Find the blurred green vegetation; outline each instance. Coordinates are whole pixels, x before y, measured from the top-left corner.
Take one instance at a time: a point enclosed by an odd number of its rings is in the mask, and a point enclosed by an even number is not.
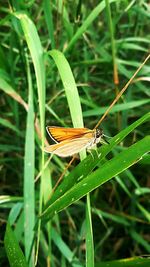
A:
[[[100,126],[106,135],[110,136],[109,145],[99,145],[98,150],[90,155],[84,152],[79,155],[65,173],[63,180],[53,193],[56,183],[69,162],[69,158],[62,159],[56,156],[50,157],[44,151],[44,146],[46,142],[52,143],[44,128],[48,125],[67,127],[86,127],[93,129],[101,117],[124,86],[149,54],[150,35],[149,31],[150,7],[148,1],[141,0],[135,1],[123,0],[84,1],[80,0],[56,1],[12,0],[10,1],[1,1],[0,10],[0,41],[0,105],[1,109],[0,124],[0,175],[1,179],[0,196],[0,224],[1,228],[0,247],[0,266],[36,266],[74,266],[95,266],[99,267],[112,266],[150,266],[150,260],[148,256],[150,252],[150,215],[149,210],[150,178],[149,165],[150,161],[149,120],[150,116],[149,109],[150,98],[149,81],[150,65],[148,60],[128,88],[104,120]]]

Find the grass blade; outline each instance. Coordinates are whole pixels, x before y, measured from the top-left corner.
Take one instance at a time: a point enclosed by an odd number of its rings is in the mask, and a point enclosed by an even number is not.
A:
[[[97,263],[96,262],[95,267],[109,267],[107,266],[112,267],[149,267],[150,263],[150,259],[149,258],[135,257],[131,257],[133,258],[128,258],[119,260],[109,261]]]
[[[77,31],[74,35],[72,39],[70,41],[65,51],[65,52],[69,50],[74,46],[77,41],[82,35],[86,30],[98,16],[104,9],[105,7],[105,1],[103,1],[95,7],[87,18],[82,25]],[[116,1],[117,0],[110,0],[109,3],[112,3]]]
[[[44,166],[45,165],[44,158],[44,146],[45,126],[45,68],[44,64],[43,51],[39,37],[35,26],[33,23],[26,14],[20,12],[16,13],[15,14],[15,15],[20,21],[24,34],[27,43],[32,59],[34,67],[36,78],[38,94],[39,106],[40,119],[41,133],[41,137],[42,149],[41,154],[42,152],[41,159],[41,163],[42,161],[41,168],[42,172],[41,179],[40,202],[39,200],[39,213],[41,212],[42,208],[43,192],[42,181]],[[39,221],[38,233],[37,252],[38,250],[40,234],[40,223]],[[36,259],[37,261],[37,256]]]
[[[40,116],[41,124],[42,140],[43,145],[44,143],[44,138],[43,134],[45,130],[44,125],[45,105],[45,71],[43,55],[43,51],[39,37],[35,26],[33,23],[26,14],[20,13],[19,12],[14,15],[20,20],[26,41],[31,54],[35,71],[37,84],[39,102]]]
[[[32,250],[31,257],[29,262],[29,266],[34,266],[34,256],[32,246],[32,244],[34,236],[34,232],[33,230],[35,222],[35,206],[34,201],[35,203],[34,194],[34,181],[35,159],[35,153],[34,132],[34,117],[33,96],[33,92],[32,83],[31,79],[29,65],[28,68],[28,74],[29,92],[28,105],[29,107],[27,115],[27,125],[26,129],[25,146],[24,168],[24,229],[25,247],[25,251],[26,259],[28,260],[29,259],[31,248]]]
[[[79,95],[78,92],[74,78],[70,67],[68,62],[65,57],[60,51],[56,50],[52,50],[50,53],[50,55],[54,60],[57,66],[59,73],[61,77],[62,81],[65,91],[69,107],[72,121],[74,127],[83,127],[83,122],[82,113]]]
[[[131,235],[134,240],[138,243],[143,246],[148,253],[150,253],[150,243],[149,245],[148,241],[144,240],[142,236],[133,229],[130,231],[130,233]]]
[[[92,226],[91,211],[90,198],[90,194],[87,194],[87,198],[86,213],[86,265],[87,267],[91,267],[94,266],[94,248],[93,235]]]
[[[11,228],[8,222],[7,226],[4,241],[4,243],[6,251],[9,261],[11,267],[26,267],[28,266],[25,260],[25,258],[21,249]]]
[[[67,99],[73,124],[74,127],[83,127],[83,120],[81,106],[80,100],[78,92],[72,72],[68,62],[62,53],[56,50],[52,50],[50,53],[56,64],[58,69],[64,86]],[[86,260],[87,266],[93,267],[94,265],[94,255],[93,244],[92,223],[91,216],[90,211],[91,213],[90,202],[90,197],[91,196],[87,195],[86,220],[87,225],[86,232],[86,238],[87,236],[86,243]],[[81,159],[84,159],[86,155],[84,150],[80,155]]]
[[[0,124],[3,125],[3,126],[8,128],[12,130],[18,134],[19,136],[23,136],[21,132],[22,131],[19,131],[17,127],[13,125],[10,121],[6,120],[7,119],[0,118]]]
[[[0,88],[7,94],[11,96],[11,97],[22,105],[23,105],[26,110],[28,109],[28,107],[26,103],[25,102],[21,97],[12,87],[9,83],[2,78],[0,76]]]
[[[55,46],[54,34],[54,30],[52,16],[52,12],[51,1],[47,0],[44,0],[43,2],[43,6],[44,10],[45,18],[47,25],[48,30],[51,43],[51,46],[53,50]]]
[[[52,237],[53,241],[58,248],[62,253],[66,259],[67,259],[69,263],[71,263],[73,267],[81,267],[83,266],[75,256],[74,254],[65,243],[61,238],[60,236],[54,228],[52,228]]]
[[[133,101],[125,103],[119,104],[117,104],[111,109],[110,114],[113,113],[120,111],[128,110],[131,109],[141,106],[148,104],[150,101],[149,99],[143,99],[141,100]],[[96,116],[104,114],[105,112],[108,108],[108,106],[106,107],[97,108],[90,110],[86,110],[88,111],[83,112],[83,116],[86,117],[92,116]]]

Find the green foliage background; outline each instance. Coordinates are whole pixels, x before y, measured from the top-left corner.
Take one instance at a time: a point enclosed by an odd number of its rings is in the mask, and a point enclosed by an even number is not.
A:
[[[112,266],[150,266],[150,259],[142,257],[150,253],[149,235],[150,219],[149,207],[150,179],[149,168],[150,158],[148,153],[150,149],[149,128],[149,105],[150,101],[149,80],[150,67],[148,60],[122,97],[112,109],[100,126],[106,135],[110,136],[109,145],[99,146],[97,152],[93,151],[92,155],[86,154],[84,150],[66,172],[60,185],[52,192],[60,176],[66,167],[69,159],[61,159],[56,156],[50,157],[44,153],[44,147],[47,142],[52,143],[45,130],[46,125],[55,125],[65,127],[83,127],[94,128],[99,120],[116,96],[148,55],[149,51],[149,27],[150,9],[148,1],[111,0],[95,1],[35,1],[22,1],[1,1],[0,10],[1,17],[0,24],[1,29],[0,34],[1,39],[0,50],[0,90],[1,94],[0,103],[1,108],[0,125],[0,157],[1,192],[0,201],[1,238],[0,261],[1,266],[69,266],[95,266],[99,267]]]

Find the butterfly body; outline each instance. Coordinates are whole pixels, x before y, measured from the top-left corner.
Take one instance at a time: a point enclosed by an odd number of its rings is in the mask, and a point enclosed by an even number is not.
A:
[[[77,153],[78,153],[84,149],[90,149],[98,143],[100,142],[103,135],[102,130],[97,129],[95,130],[91,130],[87,128],[67,128],[51,126],[48,126],[46,129],[51,138],[56,142],[56,144],[50,145],[45,148],[45,152],[52,153],[57,155],[61,157],[66,157],[71,156]]]

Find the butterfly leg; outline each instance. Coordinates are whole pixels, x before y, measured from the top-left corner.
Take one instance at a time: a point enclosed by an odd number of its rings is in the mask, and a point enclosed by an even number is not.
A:
[[[92,152],[92,149],[87,149],[87,152],[89,152],[93,160],[94,160],[94,156]]]
[[[94,142],[92,143],[88,146],[87,150],[91,155],[94,161],[94,153],[91,152],[93,151],[94,152],[95,151],[97,155],[97,158],[99,156],[98,153],[96,144]]]

